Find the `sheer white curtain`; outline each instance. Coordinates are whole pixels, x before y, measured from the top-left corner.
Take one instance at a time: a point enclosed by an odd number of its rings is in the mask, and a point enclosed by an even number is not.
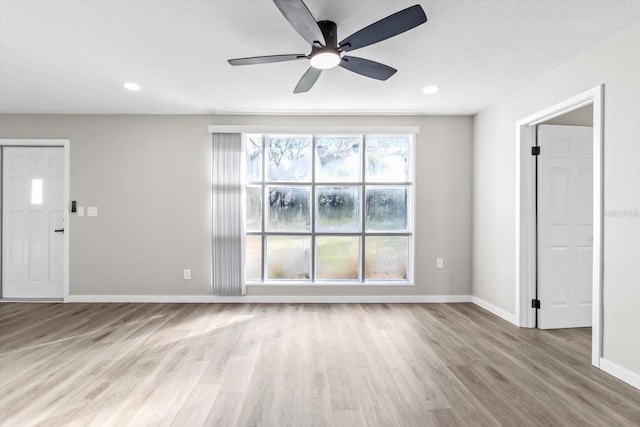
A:
[[[218,295],[245,295],[244,251],[245,237],[245,165],[244,152],[241,133],[213,133],[212,184],[212,214],[213,220],[212,227],[213,237],[212,264],[213,294]]]

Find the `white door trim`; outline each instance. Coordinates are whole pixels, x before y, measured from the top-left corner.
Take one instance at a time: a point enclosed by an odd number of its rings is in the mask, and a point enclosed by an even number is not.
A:
[[[69,249],[70,221],[69,215],[70,197],[70,140],[66,139],[0,139],[0,147],[8,146],[23,147],[27,146],[40,147],[63,147],[64,155],[64,217],[65,231],[63,234],[63,256],[64,260],[63,273],[63,300],[67,301],[69,297]]]
[[[535,203],[535,164],[529,148],[535,144],[535,125],[593,103],[594,118],[593,123],[594,143],[593,158],[594,163],[593,174],[593,225],[593,273],[592,366],[599,367],[602,354],[602,300],[603,220],[603,130],[604,120],[603,111],[604,85],[600,85],[550,107],[517,121],[516,126],[516,254],[516,317],[521,327],[535,327],[535,310],[531,308],[530,302],[535,294],[535,244],[536,228],[534,211]]]

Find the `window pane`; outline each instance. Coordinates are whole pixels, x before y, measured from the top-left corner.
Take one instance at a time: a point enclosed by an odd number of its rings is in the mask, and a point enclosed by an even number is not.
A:
[[[407,201],[408,189],[405,187],[366,187],[365,214],[365,227],[367,231],[406,231],[408,222],[407,215]]]
[[[358,232],[360,229],[359,203],[360,195],[360,189],[357,187],[316,187],[316,230],[322,232]]]
[[[388,280],[407,279],[408,259],[408,237],[404,236],[367,236],[365,242],[365,279],[374,280]]]
[[[266,149],[268,157],[268,181],[305,181],[307,182],[311,180],[311,138],[307,137],[270,137],[265,137]]]
[[[247,135],[246,156],[247,182],[260,182],[262,179],[262,135]]]
[[[354,280],[359,279],[359,275],[360,245],[358,236],[318,236],[316,239],[316,278],[326,280],[335,280],[339,279],[348,280]]]
[[[40,205],[43,203],[43,179],[32,179],[31,194],[31,204]]]
[[[245,272],[247,281],[261,281],[262,247],[262,237],[258,235],[246,235],[245,252]]]
[[[316,182],[355,182],[360,181],[360,173],[361,167],[360,152],[361,142],[360,138],[330,138],[320,137],[316,139]]]
[[[306,231],[310,230],[310,191],[309,187],[280,187],[268,186],[266,189],[268,197],[268,220],[267,227],[269,230]]]
[[[311,238],[308,236],[267,236],[267,279],[290,279],[305,280],[310,278],[310,250]]]
[[[259,186],[248,186],[246,190],[246,227],[247,231],[261,231],[262,225],[262,188]]]
[[[366,139],[366,182],[409,182],[410,178],[409,162],[410,148],[409,139],[406,137],[371,137]]]

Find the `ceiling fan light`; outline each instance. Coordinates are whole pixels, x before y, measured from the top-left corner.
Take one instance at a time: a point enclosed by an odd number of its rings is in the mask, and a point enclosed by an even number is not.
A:
[[[323,69],[321,70],[332,68],[336,66],[341,62],[341,58],[338,52],[332,50],[330,51],[319,51],[311,56],[310,61],[311,66],[317,69]]]

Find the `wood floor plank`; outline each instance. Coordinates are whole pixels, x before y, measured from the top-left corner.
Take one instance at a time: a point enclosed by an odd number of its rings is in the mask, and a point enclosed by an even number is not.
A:
[[[515,426],[640,426],[640,391],[590,366],[590,332],[589,328],[547,331],[518,328],[471,304],[43,304],[0,303],[0,425],[5,426],[278,426]]]

